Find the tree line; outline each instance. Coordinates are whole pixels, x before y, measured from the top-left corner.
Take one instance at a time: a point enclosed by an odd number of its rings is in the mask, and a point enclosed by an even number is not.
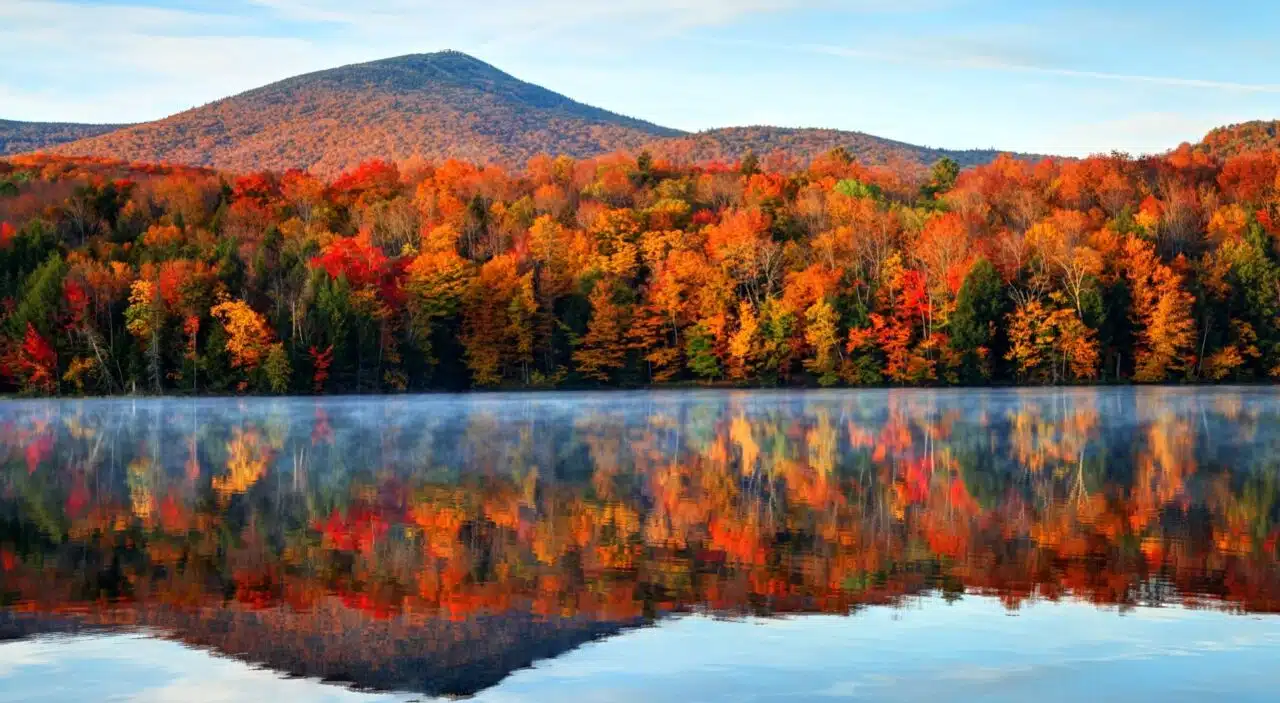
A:
[[[1269,149],[1218,157],[1186,145],[1166,155],[1138,158],[1118,154],[1034,163],[1009,157],[962,171],[955,162],[865,167],[839,148],[802,166],[780,153],[723,163],[680,164],[642,152],[579,160],[538,156],[518,172],[456,161],[370,161],[327,183],[303,171],[239,175],[194,168],[36,155],[0,160],[0,391],[33,394],[202,393],[353,393],[498,388],[636,387],[665,385],[818,386],[1263,381],[1280,375],[1280,153]]]

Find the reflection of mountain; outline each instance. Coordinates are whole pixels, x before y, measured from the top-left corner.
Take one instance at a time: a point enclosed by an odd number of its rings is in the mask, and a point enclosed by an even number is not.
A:
[[[1011,609],[1028,600],[1065,598],[1124,608],[1170,604],[1254,612],[1280,612],[1280,482],[1275,478],[1280,402],[1252,391],[1186,392],[1117,390],[984,393],[645,394],[404,399],[37,402],[0,406],[0,597],[42,631],[79,623],[158,627],[185,641],[295,674],[352,680],[365,687],[471,692],[536,659],[671,613],[701,610],[724,614],[845,613],[929,594],[1000,596]],[[0,633],[30,633],[0,620]]]
[[[364,689],[417,692],[435,696],[470,695],[495,684],[514,671],[639,623],[603,623],[584,618],[541,618],[517,611],[459,621],[401,615],[381,620],[338,603],[303,613],[286,608],[261,610],[238,607],[191,609],[167,606],[133,607],[99,613],[85,620],[49,614],[11,615],[0,611],[0,640],[43,634],[66,633],[106,627],[141,627],[155,630],[191,646],[204,648],[289,675],[349,684]]]

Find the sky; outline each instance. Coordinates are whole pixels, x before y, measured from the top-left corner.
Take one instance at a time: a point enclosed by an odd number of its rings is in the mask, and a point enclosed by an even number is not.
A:
[[[934,147],[1000,149],[1070,155],[1109,152],[1151,153],[1198,139],[1213,126],[1280,116],[1280,44],[1271,38],[1280,21],[1280,4],[1271,0],[653,0],[0,0],[0,118],[38,121],[125,122],[152,120],[296,74],[404,54],[456,49],[574,99],[671,127],[692,130],[751,124],[849,129]]]

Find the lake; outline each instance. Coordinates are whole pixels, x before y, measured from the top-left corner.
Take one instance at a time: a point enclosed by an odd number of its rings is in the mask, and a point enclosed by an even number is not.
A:
[[[1280,394],[1268,388],[658,392],[261,399],[31,400],[0,403],[0,700],[418,700],[467,695],[483,701],[1081,700],[1273,700],[1280,683],[1280,557]]]

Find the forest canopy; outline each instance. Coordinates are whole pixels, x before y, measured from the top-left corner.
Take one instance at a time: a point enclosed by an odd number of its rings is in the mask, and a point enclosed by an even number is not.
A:
[[[628,387],[677,384],[817,386],[1261,381],[1280,375],[1280,152],[1265,149],[1222,156],[1185,146],[1164,156],[1133,158],[1118,154],[1034,163],[1009,157],[962,171],[957,164],[865,166],[838,148],[802,166],[782,154],[746,155],[731,163],[676,164],[644,152],[585,159],[534,157],[519,171],[455,161],[369,161],[327,182],[303,171],[241,173],[83,158],[23,156],[0,161],[0,391],[31,394],[388,392],[478,388]]]

